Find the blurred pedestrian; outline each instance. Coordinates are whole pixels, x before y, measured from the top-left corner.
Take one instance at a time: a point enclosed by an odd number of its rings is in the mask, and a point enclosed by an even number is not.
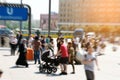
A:
[[[49,44],[50,42],[51,36],[47,36],[46,39],[46,43]]]
[[[54,56],[61,56],[60,63],[61,71],[60,75],[67,75],[67,69],[68,57],[68,53],[67,46],[65,45],[63,40],[61,40],[60,43],[61,44],[60,49],[56,55]]]
[[[28,41],[28,47],[31,48],[32,48],[32,41],[34,40],[32,36],[33,35],[31,35]]]
[[[2,76],[3,72],[0,68],[0,79]]]
[[[99,71],[98,63],[97,59],[93,51],[94,51],[93,47],[90,46],[86,49],[88,49],[87,52],[88,53],[84,55],[84,60],[83,58],[82,62],[84,65],[86,76],[87,80],[95,80],[94,69],[94,61],[96,64]]]
[[[11,51],[11,55],[15,55],[15,53],[17,46],[17,41],[18,41],[14,35],[13,34],[10,38],[10,43]]]
[[[17,44],[18,48],[23,37],[22,33],[23,32],[19,31],[16,36],[17,40],[18,40]]]
[[[1,38],[1,46],[4,47],[5,43],[5,37],[3,35]]]
[[[76,55],[77,46],[75,42],[75,39],[71,39],[72,45],[74,49]]]
[[[60,49],[60,45],[61,47],[60,42],[60,38],[58,36],[57,41],[57,51],[61,50]]]
[[[46,39],[45,36],[41,36],[41,41],[42,53],[45,49],[46,40],[45,42]]]
[[[67,45],[68,49],[69,58],[69,62],[72,66],[73,72],[71,72],[71,74],[75,74],[75,66],[74,65],[75,53],[73,46],[72,47],[72,42],[68,42],[68,47]]]
[[[40,31],[38,30],[35,32],[38,38],[40,37]]]
[[[54,55],[54,43],[53,39],[50,39],[50,41],[48,45],[50,50],[51,50]]]
[[[28,64],[26,59],[27,49],[26,43],[26,39],[22,39],[21,44],[20,42],[18,53],[19,51],[19,56],[16,62],[16,65],[22,65],[28,67]]]
[[[38,59],[38,64],[40,64],[40,53],[41,43],[38,36],[36,36],[32,43],[33,48],[34,52],[34,60],[36,65],[37,61]]]

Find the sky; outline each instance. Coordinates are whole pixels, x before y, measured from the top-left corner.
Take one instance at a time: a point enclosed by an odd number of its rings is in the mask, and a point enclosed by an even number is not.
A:
[[[27,4],[31,6],[32,12],[32,16],[34,20],[40,20],[40,14],[47,14],[49,11],[49,6],[48,8],[49,4],[49,0],[22,0],[23,4]],[[51,0],[51,11],[53,12],[57,12],[58,14],[58,12],[59,8],[58,10],[59,6],[59,0]],[[0,0],[0,1],[10,3],[21,3],[21,0]]]

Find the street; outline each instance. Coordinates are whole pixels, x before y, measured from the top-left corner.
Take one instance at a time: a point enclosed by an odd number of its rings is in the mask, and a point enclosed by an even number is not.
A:
[[[38,69],[39,65],[38,64],[34,64],[34,61],[28,61],[29,65],[29,68],[21,67],[23,66],[19,67],[16,67],[15,63],[17,59],[18,55],[12,56],[10,56],[10,52],[9,48],[0,48],[0,70],[1,68],[4,72],[2,78],[6,80],[42,80],[40,79],[45,80],[65,80],[63,79],[72,80],[86,80],[84,69],[83,65],[75,65],[75,72],[76,70],[75,74],[69,74],[72,72],[72,68],[71,65],[68,65],[68,75],[59,75],[60,71],[60,67],[58,67],[58,69],[57,73],[53,74],[39,73],[39,67]],[[107,46],[104,53],[106,54],[99,56],[98,55],[98,59],[100,70],[98,71],[95,67],[95,80],[119,80],[120,78],[120,46],[117,46],[117,48],[118,48],[116,52],[113,52],[112,49],[112,44],[108,44],[107,42]]]

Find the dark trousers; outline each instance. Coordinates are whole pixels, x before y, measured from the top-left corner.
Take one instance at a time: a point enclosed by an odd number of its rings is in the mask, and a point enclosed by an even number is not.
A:
[[[15,55],[16,48],[17,48],[16,44],[11,44],[10,42],[11,51],[11,55]]]
[[[87,70],[85,70],[87,80],[94,80],[94,72]]]
[[[39,65],[40,63],[40,50],[34,50],[34,55],[35,65],[37,61],[38,60]]]

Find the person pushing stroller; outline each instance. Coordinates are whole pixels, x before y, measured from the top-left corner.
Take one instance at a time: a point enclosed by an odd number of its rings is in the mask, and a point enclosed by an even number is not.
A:
[[[45,44],[45,52],[44,50],[41,56],[41,60],[44,61],[40,64],[39,69],[40,72],[46,72],[46,70],[48,74],[49,72],[49,74],[53,72],[54,74],[57,70],[57,66],[59,65],[59,59],[54,57],[54,54],[51,50],[47,44]]]

